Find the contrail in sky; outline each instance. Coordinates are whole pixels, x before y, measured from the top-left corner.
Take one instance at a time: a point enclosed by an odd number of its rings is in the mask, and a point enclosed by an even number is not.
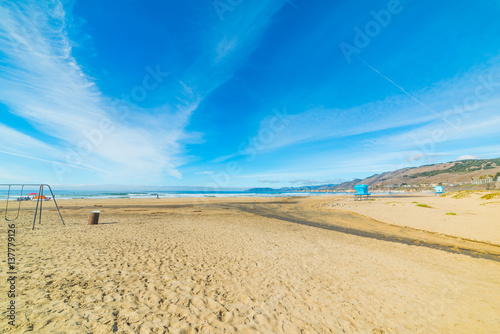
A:
[[[293,6],[294,8],[299,9],[298,6],[297,6],[290,0],[286,0],[289,4]]]
[[[47,162],[60,165],[68,166],[68,167],[80,169],[92,171],[96,171],[106,172],[106,171],[93,167],[88,168],[64,163],[48,160],[30,156],[14,153],[0,150],[0,153],[26,158],[36,160]]]
[[[402,87],[389,78],[383,74],[381,72],[365,61],[360,57],[356,55],[357,58],[363,63],[370,68],[375,72],[388,81],[398,88],[407,95],[419,104],[436,116],[441,119],[445,122],[459,131],[462,132],[462,130],[461,130],[453,124],[444,118],[428,106],[426,105],[411,94]]]

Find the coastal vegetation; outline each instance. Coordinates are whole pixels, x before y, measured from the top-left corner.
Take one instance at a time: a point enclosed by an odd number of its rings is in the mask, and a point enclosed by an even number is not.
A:
[[[500,197],[500,192],[495,192],[497,193],[490,193],[482,196],[481,198],[483,199],[490,200],[495,198]]]
[[[469,197],[475,192],[471,191],[459,191],[459,192],[453,195],[452,198],[456,199],[460,199]]]
[[[423,177],[429,177],[441,174],[450,173],[463,173],[475,171],[480,170],[484,170],[493,169],[496,167],[500,166],[500,158],[495,159],[481,160],[465,160],[456,162],[453,166],[443,169],[436,169],[429,171],[414,174],[410,175],[404,175],[404,177],[414,178]],[[500,172],[496,174],[500,177]],[[493,175],[490,176],[493,177]]]

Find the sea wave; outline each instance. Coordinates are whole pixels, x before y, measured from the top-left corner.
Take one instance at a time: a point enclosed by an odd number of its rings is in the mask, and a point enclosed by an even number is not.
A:
[[[274,193],[270,192],[261,193],[255,192],[222,192],[211,191],[207,192],[199,191],[188,191],[184,192],[180,191],[162,191],[126,192],[116,192],[94,191],[60,190],[54,190],[54,194],[57,199],[83,199],[87,198],[98,199],[114,199],[131,198],[138,199],[142,198],[146,199],[151,198],[196,198],[219,197],[282,197],[305,196],[340,195],[345,194],[346,193],[320,193],[316,192],[312,193],[302,192],[292,192],[288,193],[278,192]],[[9,199],[15,201],[21,195],[20,191],[11,191]],[[7,191],[0,190],[0,201],[7,200],[8,195]],[[23,192],[23,198],[29,193]],[[45,196],[52,196],[45,192]]]

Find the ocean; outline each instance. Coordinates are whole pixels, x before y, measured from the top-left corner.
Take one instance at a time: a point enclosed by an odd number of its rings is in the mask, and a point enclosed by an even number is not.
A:
[[[347,193],[322,192],[258,192],[236,191],[146,191],[129,191],[112,192],[100,190],[61,190],[53,189],[56,200],[71,199],[79,199],[92,198],[96,199],[131,198],[188,198],[211,197],[281,197],[304,196],[339,195],[342,195]],[[0,189],[0,200],[7,200],[5,199],[15,200],[21,196],[21,187],[13,187],[9,196],[7,187]],[[38,193],[38,188],[31,187],[23,189],[22,197],[26,197],[29,194]],[[43,194],[47,197],[52,196],[46,187]]]

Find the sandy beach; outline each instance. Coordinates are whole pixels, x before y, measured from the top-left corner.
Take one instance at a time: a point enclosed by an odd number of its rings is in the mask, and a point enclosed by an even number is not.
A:
[[[442,197],[427,195],[373,196],[372,201],[354,201],[350,198],[338,197],[324,201],[320,204],[321,208],[337,211],[350,212],[366,216],[390,224],[435,232],[441,234],[487,242],[500,245],[500,195],[487,200],[489,194],[498,194],[498,192],[466,192],[449,193]]]
[[[6,318],[7,285],[1,284],[2,316],[0,332],[20,333],[371,333],[500,333],[500,325],[500,198],[482,199],[480,193],[459,198],[423,196],[374,196],[372,201],[353,201],[352,197],[330,196],[287,198],[126,199],[59,200],[66,226],[62,225],[51,201],[44,204],[42,224],[31,230],[34,203],[27,203],[16,223],[16,327],[8,326]],[[100,225],[86,225],[91,210],[101,210]],[[0,270],[2,282],[8,278],[5,253]],[[1,230],[2,249],[7,243],[7,229],[4,223]]]

